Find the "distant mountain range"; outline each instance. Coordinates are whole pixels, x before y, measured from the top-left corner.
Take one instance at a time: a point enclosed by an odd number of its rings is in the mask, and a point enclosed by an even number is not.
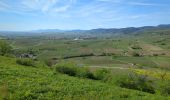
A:
[[[88,34],[86,33],[91,34],[127,34],[139,32],[149,30],[155,30],[166,29],[170,29],[170,24],[163,24],[161,25],[155,26],[151,26],[135,27],[119,28],[107,28],[109,29],[102,28],[87,30],[65,30],[53,29],[39,30],[33,31],[31,32],[44,33],[68,33],[72,34],[70,33],[74,34],[72,33],[78,34],[76,33],[84,34]]]
[[[65,35],[69,36],[72,35],[77,36],[75,35],[82,36],[108,36],[117,35],[132,34],[146,31],[151,30],[157,30],[170,29],[170,24],[163,24],[161,25],[155,26],[151,26],[135,27],[119,28],[111,28],[105,29],[107,28],[102,28],[87,30],[65,30],[53,29],[37,30],[24,32],[20,32],[4,31],[0,31],[0,35],[5,35],[3,34],[10,35],[25,35],[23,34],[28,35],[41,35],[39,34],[44,35],[44,34],[46,35],[50,34],[61,35]],[[26,33],[28,34],[25,34]]]

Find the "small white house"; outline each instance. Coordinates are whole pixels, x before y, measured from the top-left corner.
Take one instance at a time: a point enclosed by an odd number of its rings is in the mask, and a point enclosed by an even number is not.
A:
[[[84,39],[76,38],[75,37],[74,41],[82,40]]]

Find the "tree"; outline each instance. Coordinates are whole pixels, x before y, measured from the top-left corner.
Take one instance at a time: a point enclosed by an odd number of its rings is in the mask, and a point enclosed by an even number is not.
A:
[[[10,43],[8,43],[5,41],[0,41],[0,55],[4,56],[6,54],[10,53],[12,48],[9,44]]]

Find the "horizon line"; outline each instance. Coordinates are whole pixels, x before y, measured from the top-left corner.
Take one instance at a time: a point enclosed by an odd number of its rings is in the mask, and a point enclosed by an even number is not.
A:
[[[154,27],[162,25],[170,25],[170,24],[159,24],[155,25],[150,25],[136,26],[138,27],[133,26],[121,27],[118,28],[112,27],[105,28],[107,27],[103,28],[105,27],[101,28],[103,27],[96,28],[84,29],[63,29],[53,28],[49,29],[51,28],[42,29],[28,30],[0,30],[0,32],[33,32],[38,31],[36,32],[41,31],[52,30],[65,31],[72,31],[77,30],[84,31],[98,29],[117,29],[130,28],[134,28],[147,27]]]

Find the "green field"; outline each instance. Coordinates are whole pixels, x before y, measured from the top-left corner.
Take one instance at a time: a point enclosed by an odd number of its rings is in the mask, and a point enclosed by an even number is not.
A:
[[[35,50],[37,55],[37,59],[42,60],[61,59],[53,62],[58,62],[63,59],[65,57],[70,57],[70,59],[66,59],[66,60],[73,61],[80,64],[85,65],[89,65],[89,66],[93,65],[100,66],[98,65],[105,66],[113,66],[117,64],[125,66],[129,66],[129,64],[134,64],[142,66],[151,67],[157,67],[166,68],[170,67],[168,62],[170,55],[170,51],[169,47],[170,41],[168,40],[169,34],[168,36],[164,35],[154,34],[150,36],[146,33],[141,36],[137,36],[112,38],[106,39],[102,38],[86,40],[78,40],[76,41],[72,39],[53,39],[33,38],[23,39],[19,38],[11,40],[10,39],[11,44],[14,48],[16,51],[25,52],[29,49],[31,49]],[[89,54],[93,54],[93,56],[87,57],[75,57],[73,56],[87,55]],[[134,57],[132,53],[136,52],[143,56],[140,57]],[[166,45],[161,45],[162,42],[166,42]],[[161,39],[161,43],[157,43],[160,41]],[[102,54],[107,54],[102,56],[101,57]],[[116,67],[120,67],[122,66],[118,66]]]
[[[77,100],[81,99],[86,100],[121,100],[135,100],[139,99],[144,100],[166,100],[170,99],[169,94],[169,89],[168,85],[170,81],[170,43],[169,39],[170,35],[166,35],[154,34],[148,34],[147,32],[140,35],[129,36],[125,37],[119,37],[101,38],[78,40],[74,40],[74,38],[58,39],[48,39],[44,36],[45,37],[17,37],[10,39],[6,40],[12,48],[11,52],[9,54],[1,55],[0,58],[0,97],[5,100],[30,100],[34,99],[43,100],[52,100],[56,99]],[[69,63],[67,62],[76,64],[76,67],[81,69],[86,68],[89,70],[88,75],[94,75],[95,78],[93,79],[82,76],[71,76],[68,74],[56,72],[55,68],[62,63]],[[104,77],[100,72],[99,76],[104,78],[98,80],[96,74],[99,69],[105,69],[111,72],[108,74],[104,72]],[[35,55],[35,59],[31,58],[25,59],[26,58],[19,59],[22,54],[31,54]],[[71,71],[75,69],[66,69],[63,71]],[[128,78],[131,78],[131,74],[133,75],[132,80]],[[153,81],[153,84],[149,83]],[[140,87],[141,89],[137,88]]]

